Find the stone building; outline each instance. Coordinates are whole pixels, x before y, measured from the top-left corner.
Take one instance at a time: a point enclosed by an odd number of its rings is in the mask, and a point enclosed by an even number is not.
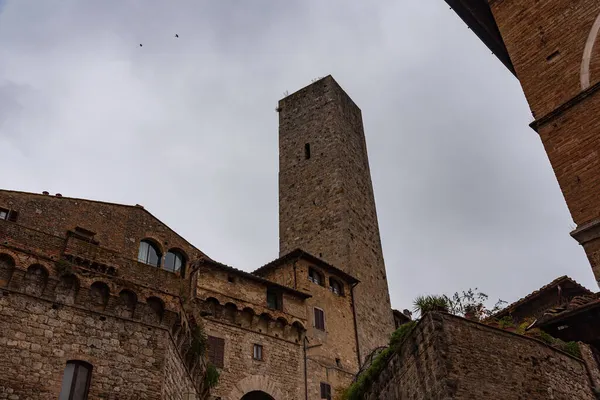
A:
[[[395,326],[409,318],[403,315],[392,316],[360,110],[330,75],[281,100],[278,108],[280,123],[280,257],[250,273],[216,262],[141,207],[52,195],[0,190],[0,399],[20,400],[31,399],[203,399],[209,396],[226,400],[279,399],[330,399],[352,382],[364,359],[374,349],[386,343]],[[210,388],[212,365],[220,372],[219,385]],[[206,333],[207,351],[201,349],[201,330]]]
[[[550,0],[540,1],[518,0],[445,0],[498,58],[519,80],[535,120],[529,125],[539,134],[573,219],[577,227],[571,234],[584,248],[597,281],[600,280],[600,155],[600,3],[596,0]]]

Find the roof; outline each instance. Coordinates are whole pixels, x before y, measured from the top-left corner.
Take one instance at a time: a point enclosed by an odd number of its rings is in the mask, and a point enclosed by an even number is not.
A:
[[[487,0],[444,0],[467,25],[492,52],[507,68],[513,75],[516,75],[513,65]]]
[[[400,311],[395,309],[392,309],[393,315],[405,320],[406,321],[411,321],[411,318],[407,315]]]
[[[136,210],[135,212],[141,211],[146,213],[159,222],[167,228],[174,234],[178,236],[187,243],[193,248],[197,250],[201,253],[207,258],[206,254],[197,248],[192,244],[162,221],[155,216],[147,210],[141,205],[137,204],[135,205],[131,205],[95,200],[86,199],[82,198],[70,197],[60,195],[58,196],[53,196],[48,194],[44,194],[29,192],[12,190],[4,189],[0,189],[0,192],[13,193],[18,194],[22,194],[32,196],[36,196],[41,197],[45,199],[56,199],[57,201],[72,200],[84,202],[94,203],[107,205],[109,206],[124,207],[132,210]]]
[[[300,249],[296,249],[281,257],[266,264],[251,273],[257,276],[261,276],[282,266],[290,261],[300,259],[304,259],[316,265],[332,272],[341,277],[349,283],[352,284],[359,283],[359,280],[347,273],[317,257]]]
[[[560,307],[556,307],[546,312],[540,320],[536,321],[535,326],[541,326],[550,324],[558,320],[564,319],[567,317],[573,316],[582,312],[600,305],[600,293],[584,296],[577,296],[570,301],[567,305]]]
[[[207,264],[227,272],[241,276],[254,281],[262,283],[271,287],[277,288],[287,292],[295,295],[304,299],[312,297],[310,294],[285,286],[253,274],[218,262],[211,259],[205,258],[207,259],[201,259],[194,262],[195,266],[202,264]]]
[[[509,305],[502,310],[497,313],[492,317],[496,318],[500,318],[509,314],[517,308],[522,305],[528,302],[549,291],[554,289],[561,284],[568,283],[574,286],[583,292],[590,295],[594,293],[584,287],[569,277],[565,275],[555,279],[546,285],[524,297]]]

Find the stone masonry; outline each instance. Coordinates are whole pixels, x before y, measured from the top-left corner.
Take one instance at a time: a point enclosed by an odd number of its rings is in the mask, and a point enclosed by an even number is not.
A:
[[[583,360],[571,356],[532,338],[494,328],[451,315],[434,313],[425,315],[402,345],[399,353],[392,356],[385,370],[378,377],[364,400],[391,400],[410,399],[417,400],[448,399],[557,400],[594,400],[590,375]],[[597,363],[592,374],[597,374]]]
[[[360,355],[362,359],[374,348],[386,344],[393,329],[393,319],[382,251],[362,120],[360,110],[330,75],[286,97],[279,102],[279,147],[280,151],[279,202],[280,257],[298,248],[319,257],[361,281],[355,290]]]

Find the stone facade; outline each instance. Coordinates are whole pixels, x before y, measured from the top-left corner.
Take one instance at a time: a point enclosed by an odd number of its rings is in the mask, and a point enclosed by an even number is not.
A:
[[[378,376],[365,400],[428,399],[483,399],[494,398],[506,400],[549,400],[594,400],[590,375],[583,360],[575,358],[535,339],[511,333],[447,314],[427,314],[417,325],[404,342],[399,352],[392,357],[383,373]],[[595,375],[598,365],[593,365]]]
[[[595,0],[551,0],[536,2],[526,0],[490,1],[491,9],[535,119],[531,126],[539,133],[577,229],[571,233],[583,246],[591,264],[596,279],[600,281],[600,183],[597,178],[600,173],[600,35],[600,3]]]
[[[386,344],[394,326],[382,251],[362,120],[361,111],[330,75],[286,97],[279,102],[279,147],[280,151],[279,198],[280,257],[299,248],[328,262],[361,281],[355,290],[360,355],[363,359],[372,349]]]

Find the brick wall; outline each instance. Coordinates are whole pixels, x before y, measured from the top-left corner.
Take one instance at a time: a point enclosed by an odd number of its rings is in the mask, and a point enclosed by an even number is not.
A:
[[[550,0],[534,2],[527,0],[497,1],[491,2],[491,8],[536,121],[532,124],[539,133],[572,216],[578,228],[572,234],[585,249],[596,278],[600,281],[599,261],[600,257],[600,184],[597,178],[600,173],[600,95],[598,91],[600,80],[600,39],[592,34],[594,23],[600,15],[600,3],[595,0]],[[586,65],[584,50],[595,42],[589,61],[589,86],[584,85],[583,72]]]
[[[403,344],[399,353],[393,356],[384,372],[379,376],[368,395],[366,400],[423,399],[479,399],[496,398],[506,400],[520,399],[537,400],[553,399],[558,400],[593,400],[592,386],[584,362],[534,339],[493,328],[457,317],[443,314],[428,314],[419,323],[413,332]]]
[[[360,110],[332,78],[328,76],[281,100],[279,104],[279,142],[280,160],[279,183],[279,210],[280,256],[299,248],[323,259],[360,280],[356,293],[356,303],[361,351],[363,358],[373,348],[386,343],[393,328],[393,322],[385,269],[380,240],[375,204]],[[310,159],[306,158],[306,144],[310,144]]]

